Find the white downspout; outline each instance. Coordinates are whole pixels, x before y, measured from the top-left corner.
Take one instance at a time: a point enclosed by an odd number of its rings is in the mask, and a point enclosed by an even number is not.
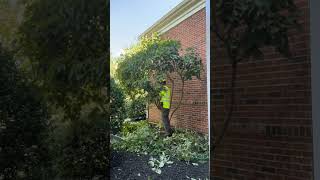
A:
[[[210,125],[211,127],[210,118],[211,120],[210,113],[210,76],[210,0],[206,0],[206,8],[205,6],[206,12],[206,56],[207,74],[207,99],[208,123],[208,127],[209,151],[210,149]],[[210,152],[209,154],[209,175],[210,173]]]

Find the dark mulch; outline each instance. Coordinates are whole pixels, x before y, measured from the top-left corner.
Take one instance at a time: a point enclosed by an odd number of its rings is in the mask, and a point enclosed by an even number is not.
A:
[[[162,172],[160,175],[151,170],[151,168],[148,163],[150,156],[144,155],[139,155],[131,153],[125,152],[116,152],[112,151],[111,154],[111,167],[110,172],[111,180],[148,180],[148,176],[153,180],[185,180],[193,178],[198,180],[199,178],[203,180],[209,177],[208,168],[209,170],[208,163],[200,164],[197,166],[192,165],[185,162],[176,160],[171,160],[175,162],[169,165],[165,165],[165,167],[161,168]]]

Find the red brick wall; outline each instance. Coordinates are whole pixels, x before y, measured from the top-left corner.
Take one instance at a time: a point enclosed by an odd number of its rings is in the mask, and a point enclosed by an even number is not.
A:
[[[204,133],[208,133],[207,103],[206,70],[201,73],[201,80],[195,79],[186,82],[184,90],[184,97],[181,106],[177,112],[175,112],[174,117],[171,123],[173,127],[181,128],[185,128],[192,129]],[[190,47],[194,47],[200,55],[203,61],[204,69],[206,69],[206,60],[205,54],[206,44],[206,40],[205,9],[202,9],[190,17],[180,23],[162,35],[163,38],[167,38],[174,39],[180,41],[183,49]],[[176,76],[174,77],[178,80],[175,84],[175,88],[173,94],[173,98],[172,109],[175,108],[180,98],[181,88],[181,83]],[[149,117],[150,121],[154,122],[158,122],[161,118],[161,114],[155,106],[151,105],[149,108]]]
[[[230,179],[241,180],[258,180],[263,179],[278,180],[307,180],[312,179],[312,147],[311,92],[310,61],[309,9],[307,0],[296,0],[297,4],[301,9],[303,15],[300,21],[303,27],[303,32],[299,32],[293,31],[290,39],[291,47],[294,57],[290,59],[285,58],[269,48],[265,49],[265,59],[261,61],[240,63],[239,68],[236,95],[236,107],[233,116],[232,123],[222,144],[216,151],[215,160],[211,161],[211,173],[215,180],[226,180]],[[226,63],[223,51],[218,46],[214,36],[211,42],[213,46],[214,60],[212,61],[211,94],[212,120],[220,127],[224,114],[225,93],[226,87],[230,82],[230,66]]]

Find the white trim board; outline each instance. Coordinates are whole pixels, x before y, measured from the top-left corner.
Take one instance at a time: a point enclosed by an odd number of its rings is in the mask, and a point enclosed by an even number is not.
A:
[[[204,2],[202,1],[198,1],[200,2],[193,7],[179,16],[168,24],[163,27],[158,31],[160,35],[161,34],[162,34],[166,32],[177,25],[191,16],[205,7],[205,4],[201,2]]]
[[[155,32],[159,33],[159,35],[160,35],[166,32],[177,25],[205,7],[206,5],[206,0],[184,0],[178,5],[159,20],[144,32],[138,37],[140,38],[149,35]]]
[[[312,108],[313,140],[313,170],[314,180],[320,180],[320,110],[319,112],[320,104],[320,70],[319,72],[320,66],[320,50],[319,52],[320,44],[320,25],[318,17],[320,17],[320,10],[319,12],[320,4],[320,0],[310,0],[310,26],[311,26],[310,30],[311,52],[311,78],[312,86],[311,90],[312,94]]]

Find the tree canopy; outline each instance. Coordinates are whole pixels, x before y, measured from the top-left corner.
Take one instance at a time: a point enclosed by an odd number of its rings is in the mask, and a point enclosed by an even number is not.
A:
[[[297,19],[299,15],[297,8],[293,0],[245,0],[241,1],[235,0],[218,0],[216,3],[216,8],[214,12],[216,16],[213,29],[219,40],[222,41],[227,51],[230,56],[230,60],[234,59],[238,61],[254,56],[255,57],[262,56],[263,54],[261,48],[268,46],[273,47],[282,54],[288,56],[290,53],[288,37],[289,33],[292,28],[296,28],[298,24]]]
[[[34,0],[26,4],[24,19],[19,29],[19,45],[21,53],[29,59],[32,70],[36,75],[37,84],[45,91],[48,99],[53,104],[65,108],[67,117],[71,119],[77,119],[82,105],[90,101],[105,101],[105,97],[99,100],[101,96],[101,88],[107,86],[109,65],[108,56],[109,35],[107,11],[108,5],[106,1],[90,1],[82,0],[78,1],[68,0],[60,0],[56,1],[50,0]]]
[[[32,72],[32,82],[40,91],[49,107],[50,113],[50,121],[54,126],[50,132],[49,144],[52,167],[50,167],[50,177],[73,179],[78,177],[90,179],[100,176],[106,178],[108,171],[108,157],[109,131],[108,127],[109,107],[109,76],[108,72],[109,64],[109,33],[108,20],[109,2],[102,0],[95,1],[79,0],[34,0],[26,2],[23,20],[18,29],[17,39],[19,54],[24,61],[24,65]]]
[[[159,107],[159,93],[163,88],[159,82],[164,79],[167,79],[174,87],[174,83],[177,79],[174,78],[173,74],[177,75],[178,79],[183,83],[188,80],[190,80],[194,77],[200,78],[200,73],[202,66],[201,58],[194,48],[182,49],[179,41],[168,39],[161,39],[159,35],[153,34],[152,36],[143,38],[136,44],[130,48],[125,50],[124,54],[121,56],[117,71],[117,76],[125,90],[132,98],[138,94],[139,94],[146,98],[147,102],[154,103]]]

